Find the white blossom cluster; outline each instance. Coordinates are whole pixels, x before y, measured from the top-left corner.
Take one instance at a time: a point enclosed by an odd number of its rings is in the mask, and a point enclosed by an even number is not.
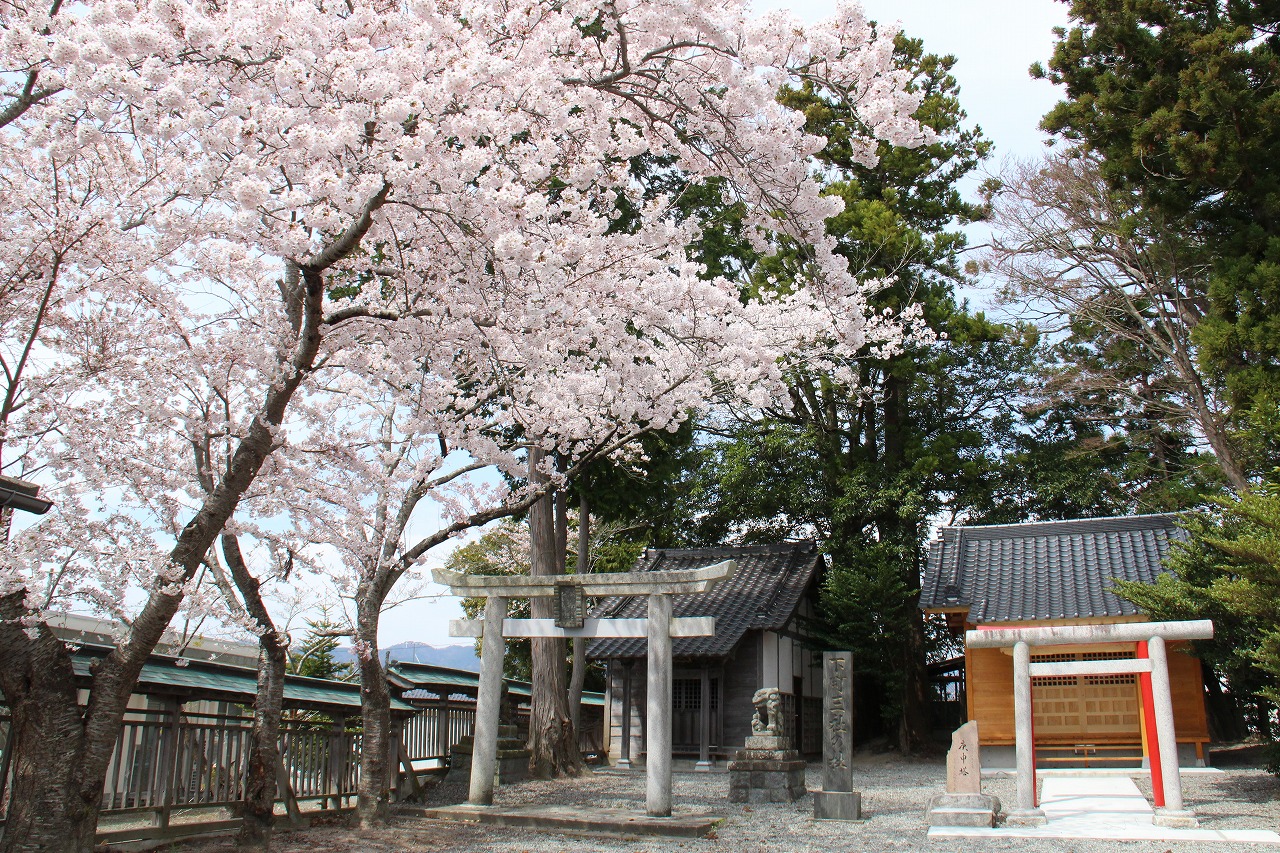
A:
[[[740,0],[231,0],[88,0],[55,7],[17,2],[0,6],[0,336],[7,365],[31,354],[0,428],[0,461],[6,473],[35,472],[58,502],[57,512],[11,540],[0,561],[0,596],[24,588],[33,613],[85,599],[107,612],[124,613],[130,588],[193,592],[192,568],[164,555],[213,505],[239,507],[233,528],[302,555],[306,543],[326,543],[360,566],[404,549],[397,508],[425,488],[458,520],[511,497],[449,473],[459,457],[517,472],[530,441],[568,461],[623,451],[639,430],[672,429],[725,389],[758,406],[776,399],[788,360],[817,346],[836,363],[868,345],[890,351],[902,341],[901,318],[868,317],[866,295],[824,231],[840,200],[822,194],[811,159],[825,141],[803,133],[803,116],[777,103],[777,86],[807,80],[854,109],[866,136],[853,144],[857,158],[873,163],[878,140],[914,146],[929,136],[910,116],[920,103],[892,62],[893,28],[873,29],[856,5],[813,27],[780,13],[754,20]],[[757,249],[801,246],[805,286],[789,296],[743,302],[737,282],[709,277],[686,254],[697,226],[674,215],[675,198],[655,191],[632,171],[639,158],[692,182],[717,179],[727,202],[738,203]],[[324,280],[318,354],[300,365],[304,290],[312,273]],[[259,429],[269,434],[273,452],[246,479],[235,462]],[[630,228],[617,225],[622,205],[636,211]]]

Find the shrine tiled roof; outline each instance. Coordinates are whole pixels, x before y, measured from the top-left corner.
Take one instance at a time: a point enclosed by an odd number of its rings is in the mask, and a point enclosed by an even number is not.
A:
[[[1133,516],[1002,525],[942,527],[931,545],[922,583],[921,608],[927,610],[969,611],[966,620],[974,624],[1036,621],[1050,619],[1138,616],[1137,607],[1113,594],[1112,579],[1151,583],[1162,571],[1171,543],[1185,537],[1174,514],[1154,514]]]
[[[678,658],[704,657],[717,658],[727,657],[749,629],[779,630],[791,621],[807,589],[816,581],[824,560],[812,541],[771,545],[685,549],[648,549],[640,556],[634,571],[663,571],[704,568],[732,558],[738,565],[733,575],[704,593],[672,596],[674,616],[710,616],[716,619],[716,634],[710,637],[674,638],[673,655]],[[593,640],[588,647],[588,656],[596,659],[644,657],[647,643],[643,638],[610,638]],[[603,598],[592,611],[596,618],[644,618],[648,603],[643,596]]]

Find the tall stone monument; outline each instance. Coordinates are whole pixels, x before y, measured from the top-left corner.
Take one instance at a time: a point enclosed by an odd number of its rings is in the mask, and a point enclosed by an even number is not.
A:
[[[927,814],[927,822],[931,826],[993,827],[1000,808],[999,799],[981,792],[981,770],[977,721],[969,721],[953,733],[952,744],[947,756],[947,772],[946,791],[931,798]]]
[[[861,820],[860,793],[852,790],[853,716],[852,671],[852,652],[823,652],[823,755],[822,790],[814,794],[814,819],[839,820]]]

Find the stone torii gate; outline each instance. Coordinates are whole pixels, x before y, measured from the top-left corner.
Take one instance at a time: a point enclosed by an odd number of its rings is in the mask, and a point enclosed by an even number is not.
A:
[[[1031,677],[1136,673],[1142,678],[1144,712],[1153,717],[1155,750],[1147,750],[1157,808],[1153,821],[1156,826],[1192,828],[1198,825],[1193,812],[1184,808],[1183,802],[1165,641],[1213,638],[1213,623],[1207,619],[1194,621],[1117,623],[1097,625],[978,629],[966,632],[966,645],[970,648],[1013,648],[1015,726],[1018,808],[1008,816],[1006,823],[1018,825],[1043,825],[1046,820],[1036,801]],[[1103,643],[1138,643],[1138,659],[1030,663],[1030,647]]]
[[[490,576],[470,575],[438,568],[433,570],[433,579],[461,597],[485,597],[484,620],[451,620],[450,636],[481,637],[481,660],[470,784],[468,802],[474,805],[492,805],[496,761],[505,637],[581,638],[612,637],[647,637],[647,723],[646,812],[653,817],[671,816],[672,678],[672,638],[715,635],[715,619],[710,617],[673,618],[671,595],[704,592],[733,574],[737,564],[731,559],[702,569],[688,570],[545,576]],[[585,619],[585,597],[648,595],[648,614],[646,619]],[[556,619],[506,619],[508,598],[557,597]],[[488,630],[484,626],[499,626],[499,630]]]

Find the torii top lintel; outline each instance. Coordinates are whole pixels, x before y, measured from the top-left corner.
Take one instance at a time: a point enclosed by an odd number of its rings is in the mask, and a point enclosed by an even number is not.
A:
[[[1213,623],[1209,620],[1113,623],[1112,624],[981,629],[966,631],[966,645],[970,648],[1002,648],[1025,642],[1031,646],[1145,641],[1152,637],[1161,637],[1168,641],[1181,640],[1208,639],[1213,638]]]
[[[595,597],[698,593],[707,591],[717,583],[730,577],[736,569],[736,561],[728,560],[700,569],[544,576],[498,576],[472,575],[441,568],[432,569],[434,581],[448,587],[453,594],[468,597],[543,597],[556,595],[558,586],[579,585],[585,595]]]

